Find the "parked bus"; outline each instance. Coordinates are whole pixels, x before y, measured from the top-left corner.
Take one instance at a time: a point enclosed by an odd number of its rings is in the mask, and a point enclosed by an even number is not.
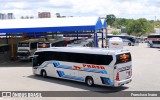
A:
[[[107,40],[108,42],[109,38],[115,37],[119,37],[122,38],[123,42],[123,45],[128,46],[135,46],[139,44],[136,38],[137,37],[132,36],[122,35],[107,35]]]
[[[123,40],[121,38],[117,37],[113,37],[109,39],[108,44],[109,49],[115,49],[113,50],[119,49],[123,49]]]
[[[151,34],[153,35],[148,35],[147,39],[148,37],[147,41],[148,39],[148,47],[152,47],[150,48],[155,47],[160,47],[160,34]]]
[[[67,45],[67,47],[94,47],[94,40],[92,39],[86,39],[84,40],[83,38],[82,40],[78,40],[73,42],[73,43]]]
[[[40,75],[44,77],[48,76],[53,77],[71,80],[82,82],[84,82],[89,86],[91,86],[95,84],[100,85],[109,86],[113,86],[117,87],[131,82],[132,80],[131,75],[132,77],[132,70],[131,55],[129,51],[125,50],[111,50],[104,48],[96,48],[70,47],[53,47],[55,48],[43,49],[35,52],[33,56],[33,74],[36,75]]]
[[[58,47],[64,47],[68,44],[74,42],[72,41],[76,41],[75,40],[68,38],[63,38],[59,39],[50,39],[47,41],[40,41],[38,44],[37,50],[44,49],[45,48]]]
[[[136,38],[139,43],[146,43],[147,41],[147,37],[138,37]]]
[[[30,58],[37,49],[37,44],[39,40],[40,39],[28,39],[30,40],[21,41],[18,43],[17,48],[17,55],[18,59],[23,60],[30,60]]]

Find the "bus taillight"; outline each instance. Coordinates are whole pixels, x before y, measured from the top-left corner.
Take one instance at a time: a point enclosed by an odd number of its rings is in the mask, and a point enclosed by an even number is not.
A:
[[[130,76],[132,76],[132,67],[131,69]]]
[[[117,72],[116,77],[116,81],[120,81],[119,78],[119,72]]]

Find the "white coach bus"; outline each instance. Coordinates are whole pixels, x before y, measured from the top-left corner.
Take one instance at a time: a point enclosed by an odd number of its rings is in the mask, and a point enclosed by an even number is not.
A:
[[[17,49],[17,58],[20,60],[31,60],[31,58],[30,58],[34,53],[37,49],[37,44],[39,40],[40,39],[31,39],[27,40],[18,42]]]
[[[102,48],[94,48],[74,47],[53,47],[55,48],[50,48],[43,50],[36,51],[34,55],[33,56],[33,71],[34,75],[40,75],[44,77],[48,76],[65,79],[78,81],[80,82],[84,82],[89,86],[91,86],[95,84],[100,85],[117,87],[131,82],[132,80],[131,75],[132,77],[132,72],[131,55],[129,51],[125,50],[109,50]]]
[[[160,47],[160,34],[150,34],[150,36],[149,34],[147,38],[148,40],[148,44],[147,42],[148,46],[148,47],[152,48],[153,47]]]
[[[107,35],[107,42],[110,38],[115,37],[117,37],[122,38],[123,42],[123,45],[126,46],[136,46],[140,44],[138,42],[136,38],[137,37],[125,35]]]

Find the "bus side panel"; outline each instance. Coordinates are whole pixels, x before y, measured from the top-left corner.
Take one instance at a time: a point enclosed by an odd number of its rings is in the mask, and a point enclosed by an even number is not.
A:
[[[77,70],[73,67],[78,66],[80,66],[80,64],[71,63],[71,62],[56,61],[51,61],[53,62],[49,62],[51,63],[49,64],[51,68],[47,71],[53,72],[49,74],[51,75],[49,76],[60,78],[72,80],[79,81],[83,81],[85,80],[81,77],[84,75],[79,75],[79,70]]]
[[[52,65],[54,64],[48,63],[50,64],[46,65],[45,69],[47,73],[47,76],[55,77],[59,76],[56,74],[56,68]]]
[[[105,66],[105,70],[100,73],[96,73],[99,75],[94,74],[94,76],[97,78],[93,79],[95,80],[95,84],[102,85],[111,86],[115,83],[112,82],[114,82],[113,75],[114,77],[113,73],[114,75],[113,71],[113,67],[111,66],[107,66],[109,65]],[[96,76],[97,76],[98,77],[96,77]]]
[[[99,65],[95,65],[100,68],[100,66],[103,66],[105,69],[98,71],[98,69],[94,68],[90,68],[96,66],[91,64],[87,64],[75,63],[59,61],[50,61],[50,62],[45,69],[47,71],[47,75],[53,77],[61,78],[71,80],[85,82],[86,77],[89,76],[93,78],[95,84],[102,85],[106,85],[110,86],[113,85],[113,67],[100,65],[98,66]]]

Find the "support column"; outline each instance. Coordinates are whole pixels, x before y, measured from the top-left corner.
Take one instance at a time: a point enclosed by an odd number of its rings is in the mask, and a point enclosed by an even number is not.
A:
[[[96,47],[96,33],[94,31],[94,47]]]
[[[8,38],[8,33],[6,33],[6,44],[9,44],[8,40],[9,36]]]
[[[14,36],[15,35],[11,34],[11,42],[10,40],[11,44],[11,60],[14,60]]]
[[[106,26],[105,30],[106,40],[106,47],[108,47],[108,38],[107,40],[108,30]]]
[[[104,48],[104,38],[103,40],[104,36],[104,32],[102,28],[102,48]]]
[[[77,41],[79,39],[79,35],[77,33]]]
[[[21,41],[24,41],[25,39],[25,34],[23,32],[22,35]]]
[[[94,32],[94,46],[97,47],[98,47],[98,41],[97,34],[98,33]]]

